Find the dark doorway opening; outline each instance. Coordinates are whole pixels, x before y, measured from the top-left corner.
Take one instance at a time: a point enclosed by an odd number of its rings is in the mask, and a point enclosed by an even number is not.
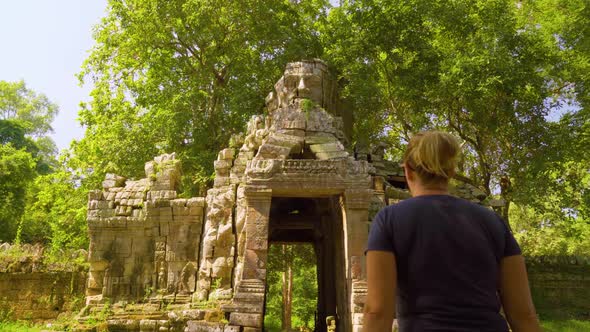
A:
[[[339,331],[344,328],[345,320],[337,319],[346,317],[346,291],[342,216],[338,197],[313,198],[291,197],[272,197],[269,224],[269,253],[267,271],[267,297],[265,303],[265,330],[275,332],[278,325],[280,331],[288,327],[284,324],[286,317],[281,311],[281,320],[277,323],[276,306],[278,302],[284,308],[283,292],[289,281],[288,263],[292,263],[293,295],[291,317],[292,328],[298,327],[292,323],[303,324],[300,317],[309,317],[309,313],[313,312],[313,324],[306,324],[310,331],[326,331],[326,317],[331,316],[336,317]],[[282,298],[276,299],[277,294]],[[315,266],[315,276],[313,271]]]

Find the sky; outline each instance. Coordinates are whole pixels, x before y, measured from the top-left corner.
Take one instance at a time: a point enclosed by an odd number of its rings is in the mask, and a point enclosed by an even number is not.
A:
[[[106,0],[0,0],[0,80],[11,81],[24,80],[28,88],[38,93],[42,93],[59,106],[59,113],[52,125],[54,130],[53,139],[60,150],[68,147],[72,139],[81,139],[84,132],[76,120],[80,102],[89,100],[89,94],[92,87],[88,84],[81,88],[76,76],[94,43],[92,36],[92,29],[106,13]]]

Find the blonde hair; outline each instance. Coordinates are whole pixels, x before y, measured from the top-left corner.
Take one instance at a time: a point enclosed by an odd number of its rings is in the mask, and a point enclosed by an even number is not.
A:
[[[411,138],[404,155],[404,164],[416,172],[424,185],[439,185],[448,183],[449,179],[454,176],[460,154],[461,146],[457,138],[449,133],[438,131],[424,131],[416,134]]]

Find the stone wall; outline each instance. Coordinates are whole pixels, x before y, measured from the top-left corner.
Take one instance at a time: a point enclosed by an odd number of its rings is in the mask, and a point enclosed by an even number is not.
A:
[[[541,316],[548,316],[568,318],[590,319],[590,257],[538,257],[527,259],[527,266],[532,295],[537,310]]]
[[[55,319],[60,313],[78,311],[83,305],[87,272],[50,272],[10,273],[2,272],[0,276],[0,318],[27,320],[46,320]]]
[[[127,300],[137,300],[156,294],[163,296],[171,295],[177,300],[194,292],[196,284],[196,271],[198,267],[199,249],[203,223],[204,198],[177,199],[177,189],[180,178],[180,163],[173,154],[160,156],[147,163],[145,168],[146,178],[135,181],[109,174],[103,184],[103,189],[89,192],[88,223],[90,240],[89,257],[90,268],[87,289],[87,303],[104,303],[107,298],[111,302],[122,299]]]

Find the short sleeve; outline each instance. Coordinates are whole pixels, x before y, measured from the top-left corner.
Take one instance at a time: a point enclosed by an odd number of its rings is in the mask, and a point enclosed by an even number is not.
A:
[[[504,240],[505,245],[504,249],[503,256],[504,257],[512,256],[521,254],[521,250],[517,242],[512,233],[509,229],[506,223],[502,218],[501,221],[503,225],[504,234],[505,242]]]
[[[392,225],[393,220],[390,220],[391,218],[389,211],[386,211],[387,208],[380,211],[375,217],[372,223],[371,223],[368,240],[366,251],[389,251],[395,253],[393,236]]]

